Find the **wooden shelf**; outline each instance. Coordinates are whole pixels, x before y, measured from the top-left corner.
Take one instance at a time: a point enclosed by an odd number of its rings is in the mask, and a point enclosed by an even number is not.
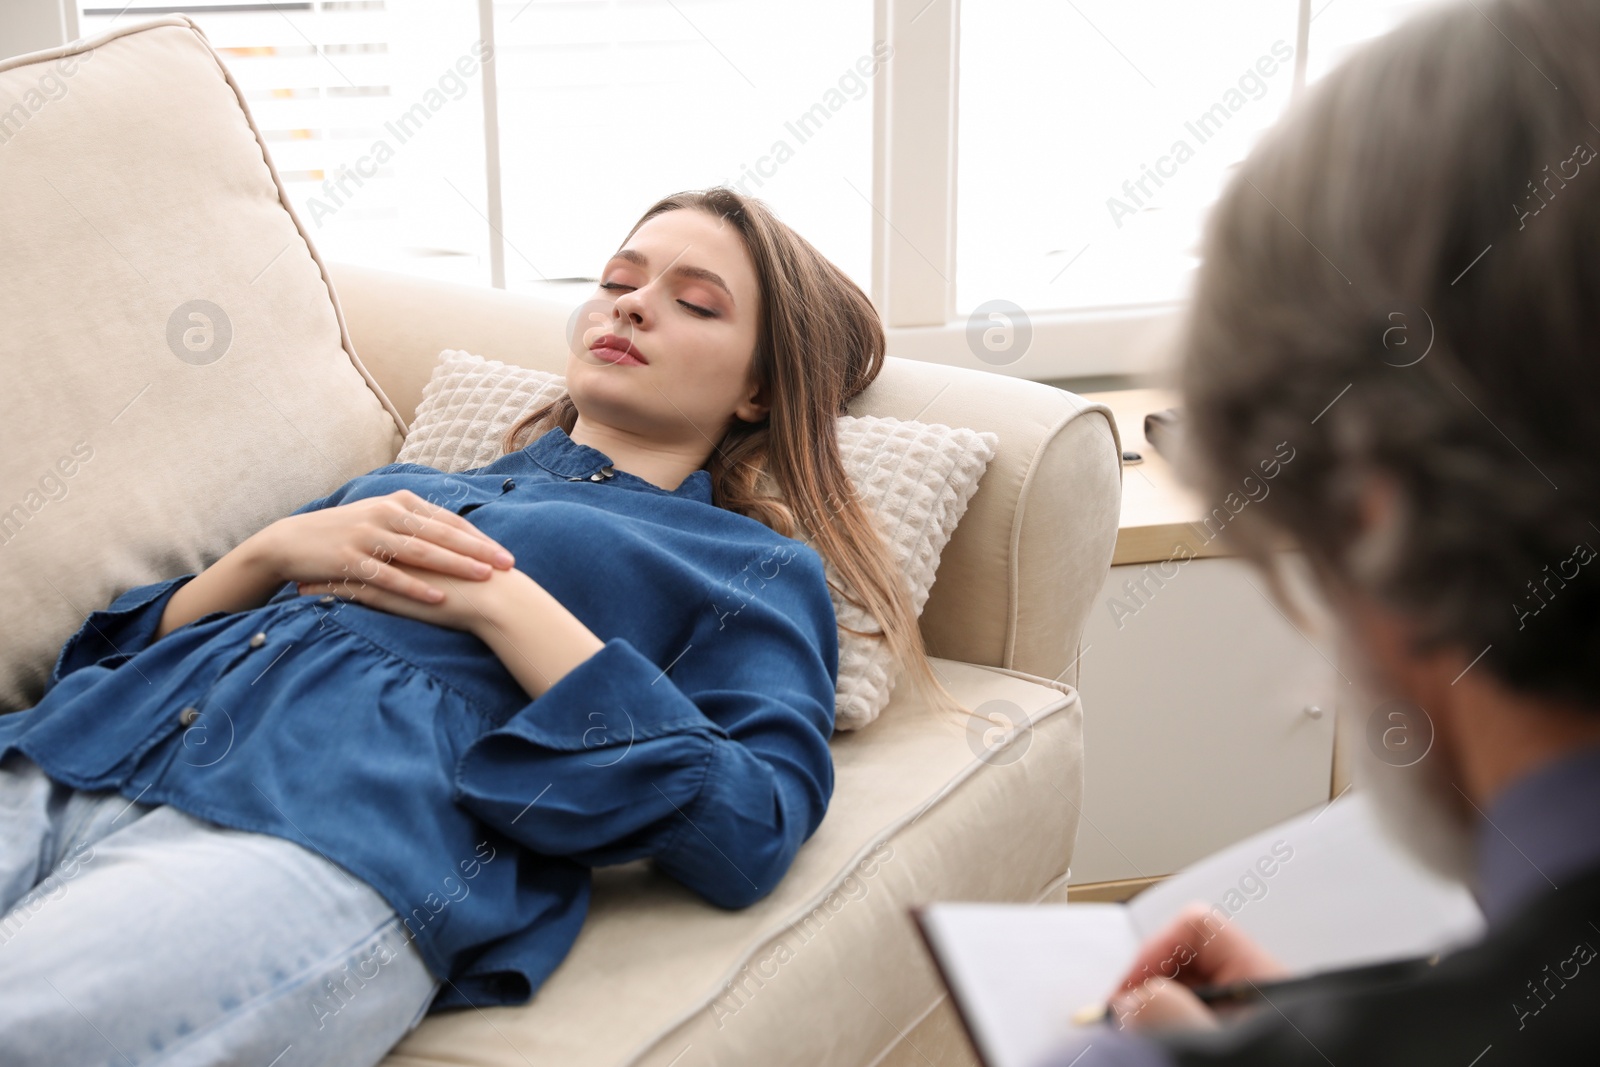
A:
[[[1176,393],[1160,389],[1134,389],[1085,394],[1085,399],[1104,404],[1113,412],[1124,451],[1137,451],[1145,458],[1141,464],[1124,464],[1120,523],[1112,565],[1152,563],[1182,557],[1186,549],[1191,558],[1226,556],[1231,554],[1218,539],[1209,538],[1202,521],[1207,511],[1199,496],[1182,484],[1172,466],[1156,452],[1143,433],[1144,416],[1179,404]]]

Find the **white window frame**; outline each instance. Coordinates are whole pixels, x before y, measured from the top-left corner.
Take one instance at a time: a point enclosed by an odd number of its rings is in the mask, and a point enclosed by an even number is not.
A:
[[[890,355],[1040,380],[1089,376],[1146,374],[1166,366],[1182,313],[1181,301],[1091,310],[1029,310],[1032,339],[1027,355],[1013,364],[995,365],[979,360],[968,343],[968,323],[955,312],[960,0],[874,0],[874,38],[892,45],[891,59],[873,82],[874,116],[870,295],[884,318]],[[505,240],[501,229],[501,185],[495,59],[493,53],[482,63],[491,284],[504,289]],[[13,0],[12,24],[24,23],[23,9],[31,9],[35,21],[57,22],[65,39],[77,37],[77,0]],[[1303,88],[1312,0],[1300,0],[1293,94]],[[493,40],[492,0],[478,0],[480,32],[487,43]]]
[[[1081,311],[1028,310],[1033,337],[1027,355],[1010,365],[994,365],[978,360],[968,343],[968,323],[955,312],[960,0],[875,0],[875,38],[887,40],[893,52],[874,86],[874,219],[871,296],[885,319],[889,354],[1038,380],[1086,376],[1147,374],[1167,366],[1184,307],[1180,301]],[[1310,17],[1310,0],[1298,0],[1297,49],[1292,94],[1303,88]]]

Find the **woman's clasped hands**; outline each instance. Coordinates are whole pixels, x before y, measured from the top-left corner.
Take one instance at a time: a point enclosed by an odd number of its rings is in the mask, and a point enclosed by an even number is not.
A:
[[[517,573],[510,552],[456,513],[403,489],[389,494],[286,517],[258,533],[262,556],[280,582],[294,581],[301,595],[332,594],[344,600],[451,628],[476,633],[487,617],[487,601],[500,580]]]

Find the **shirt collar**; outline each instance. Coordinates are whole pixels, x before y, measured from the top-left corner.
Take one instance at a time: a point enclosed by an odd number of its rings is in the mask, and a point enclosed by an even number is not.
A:
[[[1595,744],[1561,757],[1519,778],[1501,791],[1477,824],[1477,897],[1488,922],[1495,926],[1512,917],[1540,895],[1600,864],[1600,747]]]
[[[709,472],[702,468],[691,472],[675,490],[668,490],[628,472],[615,468],[609,456],[595,448],[573,441],[565,430],[558,426],[541,435],[523,449],[523,454],[545,470],[565,480],[590,480],[660,495],[697,500],[708,504],[712,503],[712,486]]]

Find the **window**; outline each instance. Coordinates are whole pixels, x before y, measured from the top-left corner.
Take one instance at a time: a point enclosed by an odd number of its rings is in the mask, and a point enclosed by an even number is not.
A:
[[[1414,0],[1315,0],[1314,7],[1289,0],[1148,0],[1132,4],[1115,0],[986,0],[961,6],[959,198],[955,306],[962,314],[992,298],[1005,298],[1025,308],[1086,308],[1169,303],[1183,297],[1195,268],[1203,218],[1236,165],[1285,108],[1294,88],[1299,20],[1308,19],[1307,79],[1319,78],[1355,45],[1388,29],[1421,5]]]
[[[322,0],[254,4],[197,0],[165,7],[84,6],[78,33],[88,37],[128,21],[181,11],[193,16],[238,80],[297,213],[326,257],[478,284],[492,282],[492,246],[503,236],[504,285],[515,287],[594,275],[644,209],[667,193],[722,183],[758,195],[864,286],[869,276],[874,56],[871,0],[824,0],[764,7],[756,17],[736,0],[453,0]],[[492,10],[501,234],[491,228],[480,13]]]
[[[478,37],[476,11],[469,3],[433,4],[403,0],[332,0],[256,4],[197,0],[169,6],[83,6],[78,32],[87,38],[128,23],[182,11],[195,20],[238,82],[294,208],[321,254],[329,260],[363,263],[464,282],[488,284],[489,234],[479,208],[485,182],[480,64],[470,48]]]
[[[1203,218],[1232,170],[1305,81],[1315,81],[1352,48],[1424,6],[1424,0],[936,0],[809,0],[754,5],[740,0],[313,0],[278,3],[196,1],[176,7],[82,7],[78,33],[88,37],[124,21],[182,9],[198,21],[239,81],[297,211],[326,257],[478,284],[542,288],[592,276],[650,202],[673,191],[724,183],[761,197],[873,295],[889,327],[891,353],[1039,378],[1140,372],[1155,367],[1192,277]],[[972,338],[991,326],[995,301],[1012,305],[1026,317],[1027,359],[989,359]]]
[[[1288,103],[1294,78],[1297,4],[1283,0],[1230,0],[1203,4],[1188,0],[1073,0],[986,0],[961,5],[956,311],[964,314],[988,299],[1004,298],[1026,308],[1078,308],[1166,302],[1180,298],[1197,260],[1195,251],[1201,220],[1235,163]]]
[[[831,0],[753,5],[744,0],[497,0],[494,6],[507,286],[513,288],[539,278],[593,277],[650,203],[673,192],[723,183],[760,198],[864,287],[869,278],[873,102],[872,3],[868,0]]]
[[[1159,369],[1169,359],[1181,301],[1191,285],[1204,216],[1232,170],[1307,78],[1314,81],[1352,47],[1425,6],[1412,0],[1273,0],[967,0],[930,0],[915,11],[880,2],[879,16],[896,51],[890,97],[879,132],[882,228],[875,243],[875,296],[889,324],[891,353],[1045,380],[1084,375],[1133,374]],[[925,185],[934,185],[943,205],[931,204]],[[1006,342],[987,352],[993,336]]]

